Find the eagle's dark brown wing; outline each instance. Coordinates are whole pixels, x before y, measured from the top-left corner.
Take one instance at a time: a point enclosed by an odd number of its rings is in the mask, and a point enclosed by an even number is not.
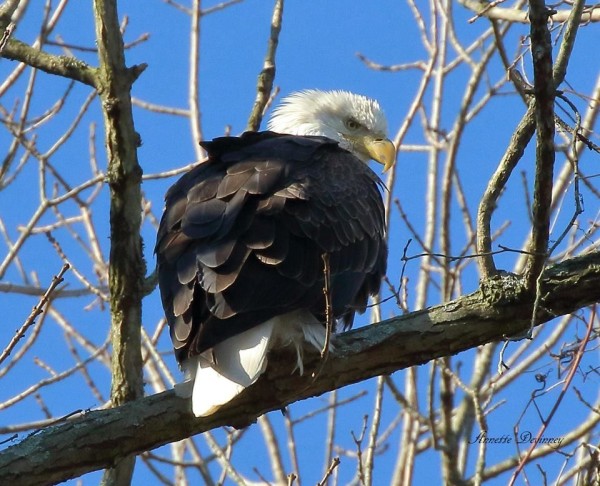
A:
[[[325,303],[323,293],[323,254],[329,254],[333,314],[350,326],[355,311],[364,311],[369,295],[376,293],[385,270],[387,251],[384,235],[384,212],[378,178],[365,164],[330,140],[322,137],[302,137],[262,132],[216,139],[202,144],[209,154],[208,160],[183,176],[167,193],[165,211],[160,224],[156,247],[160,291],[177,357],[180,362],[275,316],[305,308],[320,320],[324,320]]]

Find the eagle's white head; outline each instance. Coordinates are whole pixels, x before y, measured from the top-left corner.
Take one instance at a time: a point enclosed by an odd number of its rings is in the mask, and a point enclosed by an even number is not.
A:
[[[364,96],[344,91],[330,91],[306,90],[293,93],[286,97],[274,111],[268,123],[268,129],[275,132],[303,136],[308,135],[325,136],[338,142],[341,147],[349,151],[364,162],[371,159],[384,164],[384,172],[394,164],[396,156],[395,146],[387,137],[387,122],[384,114],[377,101]]]

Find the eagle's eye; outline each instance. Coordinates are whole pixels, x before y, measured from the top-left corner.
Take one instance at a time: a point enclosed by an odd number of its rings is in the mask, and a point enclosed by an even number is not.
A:
[[[345,121],[345,127],[350,130],[353,131],[358,130],[361,126],[357,121],[351,118],[350,118]]]

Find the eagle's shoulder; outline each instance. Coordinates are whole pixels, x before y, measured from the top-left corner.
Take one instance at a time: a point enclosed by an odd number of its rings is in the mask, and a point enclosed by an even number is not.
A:
[[[227,163],[251,156],[268,154],[273,157],[283,158],[287,160],[308,159],[317,150],[324,146],[337,147],[339,143],[328,138],[320,136],[300,136],[265,131],[261,132],[244,132],[240,137],[219,137],[209,141],[203,141],[199,143],[207,152],[209,160],[219,160]]]

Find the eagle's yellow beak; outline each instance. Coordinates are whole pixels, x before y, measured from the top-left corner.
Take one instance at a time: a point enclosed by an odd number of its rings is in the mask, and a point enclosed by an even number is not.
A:
[[[396,160],[396,150],[392,141],[388,139],[377,139],[369,137],[365,137],[363,141],[363,145],[367,154],[374,160],[384,165],[383,173],[385,172],[393,166]]]

